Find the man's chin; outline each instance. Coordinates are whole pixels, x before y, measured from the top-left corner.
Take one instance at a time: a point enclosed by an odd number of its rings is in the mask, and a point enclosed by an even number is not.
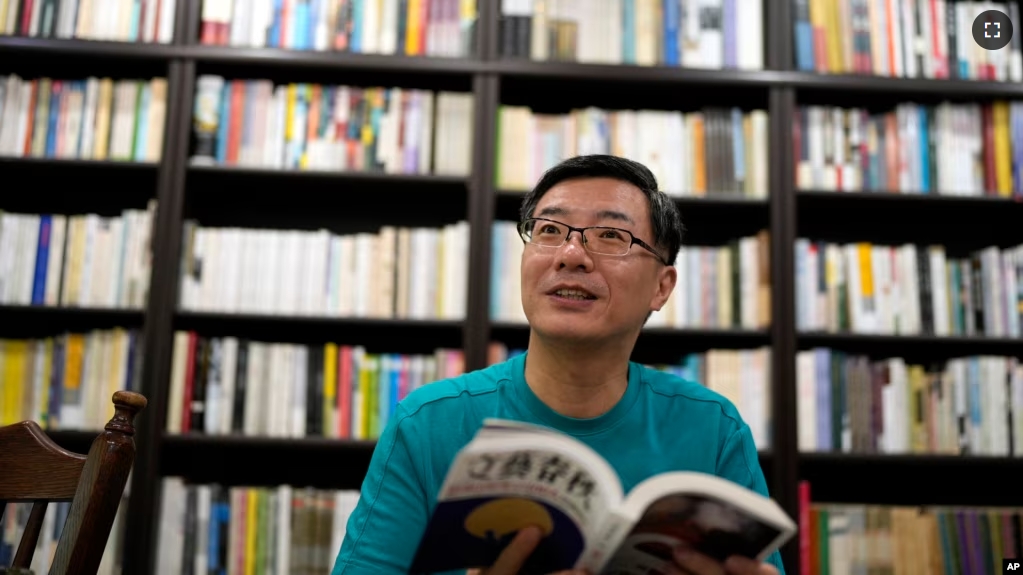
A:
[[[573,321],[560,321],[555,318],[540,322],[531,323],[531,329],[539,336],[550,341],[575,342],[581,343],[598,341],[607,337],[606,333],[591,324]]]

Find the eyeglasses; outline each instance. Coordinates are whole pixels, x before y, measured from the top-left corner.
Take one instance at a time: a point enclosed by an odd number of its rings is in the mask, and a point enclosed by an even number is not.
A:
[[[577,228],[557,221],[544,218],[530,218],[521,222],[518,227],[519,233],[524,242],[542,247],[557,248],[565,244],[572,232],[579,232],[585,249],[590,253],[615,256],[624,256],[630,252],[632,245],[638,245],[651,252],[665,265],[670,265],[664,258],[647,243],[637,238],[627,230],[612,227],[596,226]]]

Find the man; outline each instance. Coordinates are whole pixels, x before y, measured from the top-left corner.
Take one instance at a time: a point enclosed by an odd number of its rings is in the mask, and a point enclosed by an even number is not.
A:
[[[641,164],[612,156],[586,156],[567,160],[548,171],[523,202],[521,229],[525,245],[521,263],[522,304],[531,329],[527,353],[498,365],[419,388],[401,403],[382,434],[363,485],[361,499],[351,518],[332,575],[407,573],[449,466],[459,449],[469,442],[486,417],[513,419],[556,428],[588,444],[609,461],[619,475],[626,493],[642,480],[665,470],[694,470],[718,475],[767,495],[766,485],[750,430],[730,401],[702,386],[628,361],[647,317],[666,303],[676,283],[675,258],[682,241],[682,222],[672,199],[659,191],[653,174]],[[676,555],[679,568],[698,575],[777,575],[783,571],[777,552],[764,564],[740,560],[722,565],[704,556]],[[523,529],[487,573],[491,575],[515,574],[539,541],[538,530]]]

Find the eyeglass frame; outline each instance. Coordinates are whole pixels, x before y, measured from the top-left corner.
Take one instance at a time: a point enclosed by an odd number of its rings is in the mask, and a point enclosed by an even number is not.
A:
[[[520,221],[517,227],[520,238],[526,244],[538,245],[540,247],[559,248],[568,242],[573,232],[579,232],[583,247],[588,253],[594,253],[614,257],[623,257],[629,254],[633,245],[639,245],[650,252],[662,263],[666,266],[672,265],[666,259],[647,243],[639,238],[632,232],[625,229],[608,226],[602,226],[574,227],[563,222],[547,218],[533,217]],[[611,230],[627,233],[632,240],[626,252],[622,254],[606,254],[598,252],[591,252],[586,246],[585,231],[590,229],[607,230]],[[546,246],[539,244],[534,244],[526,239],[524,235],[524,226],[531,221],[544,221],[551,222],[566,227],[568,230],[562,243],[557,246]]]

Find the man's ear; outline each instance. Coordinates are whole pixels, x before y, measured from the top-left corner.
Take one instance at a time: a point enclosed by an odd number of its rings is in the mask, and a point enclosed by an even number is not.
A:
[[[659,272],[657,284],[651,302],[651,311],[659,311],[664,306],[670,297],[677,280],[677,269],[673,266],[664,266]]]

